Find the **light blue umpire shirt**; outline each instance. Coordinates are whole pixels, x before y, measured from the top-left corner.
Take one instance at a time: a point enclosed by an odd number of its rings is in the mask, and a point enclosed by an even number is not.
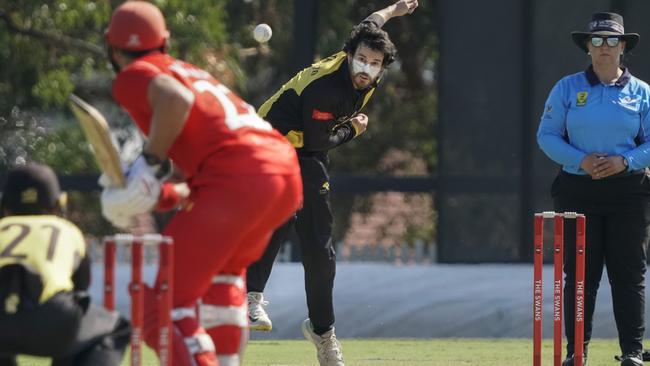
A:
[[[587,155],[594,153],[605,153],[609,155],[622,155],[627,161],[629,170],[640,170],[650,165],[650,87],[646,83],[631,75],[626,68],[621,76],[614,84],[608,85],[601,82],[591,66],[585,71],[564,77],[553,87],[546,102],[537,134],[537,140],[540,147],[551,159],[562,165],[562,169],[569,173],[583,175],[587,174],[579,165]]]

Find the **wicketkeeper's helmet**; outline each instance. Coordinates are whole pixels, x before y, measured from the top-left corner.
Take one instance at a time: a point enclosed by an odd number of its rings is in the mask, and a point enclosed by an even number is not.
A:
[[[66,194],[61,192],[59,182],[56,175],[50,167],[43,165],[33,163],[12,170],[8,173],[0,202],[0,209],[6,209],[10,211],[12,215],[33,215],[50,214],[55,213],[56,209],[63,209],[65,205]]]

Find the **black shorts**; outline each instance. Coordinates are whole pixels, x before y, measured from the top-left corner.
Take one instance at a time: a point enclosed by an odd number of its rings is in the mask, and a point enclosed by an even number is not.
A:
[[[54,358],[66,355],[75,343],[84,312],[84,306],[88,300],[82,296],[68,292],[61,292],[44,303],[32,308],[22,309],[13,314],[5,314],[4,302],[0,308],[0,355],[27,354]]]

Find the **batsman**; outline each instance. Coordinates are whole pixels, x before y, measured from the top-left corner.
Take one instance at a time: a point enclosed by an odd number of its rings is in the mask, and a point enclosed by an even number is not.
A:
[[[188,201],[173,217],[163,232],[174,239],[173,348],[173,366],[240,366],[242,350],[247,338],[247,327],[244,276],[246,267],[261,256],[273,230],[284,222],[299,206],[302,199],[302,188],[296,154],[292,146],[245,102],[205,71],[167,54],[169,34],[161,11],[153,4],[142,1],[128,1],[114,11],[107,32],[109,58],[117,72],[113,87],[113,97],[130,115],[147,137],[143,152],[126,172],[126,188],[106,187],[102,194],[102,209],[105,216],[118,227],[128,229],[136,215],[146,213],[173,200],[175,192],[160,183],[170,158],[182,172],[191,188]],[[153,291],[145,291],[145,309],[144,337],[147,344],[156,348],[156,299]],[[203,298],[204,308],[201,319],[207,330],[200,324],[195,309],[198,298]]]
[[[304,188],[304,205],[295,216],[275,231],[262,258],[248,268],[247,277],[250,329],[270,331],[272,324],[263,307],[266,303],[263,294],[274,260],[291,227],[295,225],[302,249],[305,283],[309,316],[302,324],[303,335],[316,345],[319,365],[344,366],[341,347],[334,333],[333,289],[335,273],[335,253],[332,243],[332,217],[329,194],[328,151],[363,135],[368,123],[368,117],[360,112],[370,99],[384,72],[394,62],[396,50],[387,33],[380,28],[391,18],[411,14],[418,6],[417,0],[401,0],[371,15],[354,27],[342,50],[301,71],[260,107],[258,114],[267,120],[287,138],[295,148],[298,155]]]

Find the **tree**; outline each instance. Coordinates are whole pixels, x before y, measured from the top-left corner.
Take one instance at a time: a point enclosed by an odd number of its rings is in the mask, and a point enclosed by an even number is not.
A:
[[[25,161],[36,160],[51,163],[60,173],[96,172],[96,167],[65,104],[69,94],[73,91],[100,107],[116,130],[120,144],[128,144],[136,134],[127,116],[112,103],[110,88],[112,74],[104,54],[104,35],[112,10],[124,1],[48,0],[19,0],[0,3],[0,103],[0,171]],[[162,8],[172,35],[171,53],[205,68],[257,107],[292,76],[293,6],[295,0],[154,0]],[[333,151],[333,171],[395,174],[394,168],[381,168],[380,163],[390,147],[426,162],[426,170],[417,174],[429,174],[435,171],[436,163],[434,130],[436,119],[435,69],[437,40],[433,14],[436,1],[425,1],[414,15],[391,20],[385,27],[399,49],[399,60],[388,73],[366,112],[370,118],[369,129],[361,139]],[[320,1],[316,59],[339,51],[352,27],[375,10],[390,4],[391,0]],[[259,45],[252,38],[252,28],[261,21],[270,24],[275,33],[268,45]],[[339,210],[346,216],[350,210]]]

